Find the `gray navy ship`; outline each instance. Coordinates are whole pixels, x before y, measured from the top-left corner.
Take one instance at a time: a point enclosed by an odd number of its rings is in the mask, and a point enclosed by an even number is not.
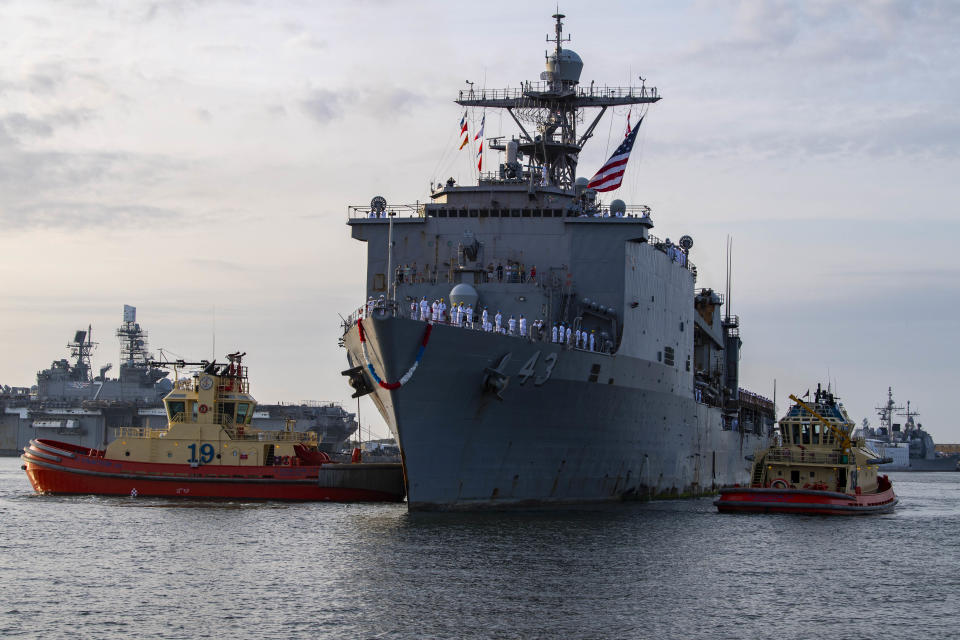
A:
[[[345,373],[357,396],[369,394],[401,448],[411,509],[470,509],[700,495],[749,479],[746,455],[767,444],[775,424],[772,401],[739,388],[740,322],[725,303],[730,294],[696,287],[697,269],[690,259],[693,241],[686,235],[677,244],[656,237],[651,209],[617,200],[604,205],[584,177],[577,178],[578,156],[606,111],[631,104],[641,111],[662,98],[654,87],[581,86],[582,58],[563,46],[563,15],[558,14],[544,73],[514,90],[462,90],[455,102],[467,109],[504,110],[520,132],[514,137],[483,140],[505,160],[492,172],[480,173],[476,185],[461,185],[452,179],[431,188],[429,202],[391,207],[378,195],[369,206],[347,207],[352,238],[367,243],[366,304],[344,320],[342,340],[350,367]]]
[[[100,448],[112,441],[115,427],[165,427],[168,420],[161,400],[174,387],[167,370],[154,361],[147,344],[148,333],[136,320],[136,307],[124,305],[122,325],[115,331],[120,343],[120,364],[117,378],[107,377],[113,365],[107,364],[94,373],[92,356],[98,344],[92,340],[92,328],[76,331],[73,339],[67,346],[71,357],[54,361],[49,368],[39,371],[35,388],[0,386],[0,455],[19,455],[32,439],[54,437],[58,440],[92,448]],[[332,401],[285,404],[258,404],[251,423],[258,429],[280,430],[293,420],[300,431],[316,431],[320,439],[320,449],[335,455],[358,427],[355,416]]]
[[[879,466],[886,471],[960,471],[960,454],[938,454],[932,437],[915,418],[919,416],[918,412],[911,410],[909,400],[906,407],[896,405],[893,399],[892,387],[888,387],[888,394],[886,402],[876,408],[880,423],[878,428],[870,428],[864,420],[864,426],[860,431],[860,435],[865,438],[868,444],[882,456],[891,460]],[[902,416],[907,419],[902,423],[895,422],[896,416]]]

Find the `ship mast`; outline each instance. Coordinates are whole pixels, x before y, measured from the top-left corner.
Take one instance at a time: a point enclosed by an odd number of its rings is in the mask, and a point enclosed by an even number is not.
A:
[[[892,398],[892,387],[888,387],[888,399],[885,405],[876,407],[880,421],[881,426],[886,428],[888,443],[893,441],[892,419],[894,415],[894,411],[904,410],[902,406],[896,406]]]
[[[917,424],[913,421],[913,417],[920,416],[919,412],[911,411],[910,407],[911,403],[908,399],[906,410],[898,414],[906,417],[904,428],[905,428],[905,432],[909,432],[913,428],[917,428]]]
[[[554,38],[547,36],[547,41],[555,44],[553,55],[546,55],[547,70],[541,74],[541,83],[524,82],[522,88],[475,92],[472,85],[466,91],[462,90],[456,103],[462,106],[505,109],[520,129],[519,151],[531,159],[533,166],[539,169],[547,182],[564,190],[573,190],[579,154],[608,107],[652,103],[660,100],[657,89],[643,85],[639,87],[594,87],[592,81],[589,89],[579,87],[579,79],[583,64],[579,56],[571,50],[564,50],[561,43],[570,40],[570,36],[563,37],[563,14],[552,15],[556,22]],[[578,137],[577,122],[583,119],[586,108],[600,109],[582,135]],[[504,145],[490,144],[490,149],[505,150]],[[535,126],[532,134],[524,125],[524,121]]]

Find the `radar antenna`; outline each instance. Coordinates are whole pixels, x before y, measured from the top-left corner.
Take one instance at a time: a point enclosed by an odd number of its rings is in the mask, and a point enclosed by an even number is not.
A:
[[[124,305],[124,322],[115,332],[120,341],[120,369],[134,369],[145,370],[149,368],[153,355],[149,353],[147,346],[148,333],[136,321],[136,308],[128,305]]]
[[[92,381],[92,371],[91,356],[94,349],[99,343],[92,342],[92,325],[88,325],[87,331],[77,330],[73,341],[66,346],[71,350],[71,357],[77,358],[74,366],[74,370],[77,380],[82,381]]]

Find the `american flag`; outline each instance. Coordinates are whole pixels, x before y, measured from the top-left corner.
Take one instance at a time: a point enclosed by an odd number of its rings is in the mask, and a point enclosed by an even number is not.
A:
[[[643,118],[641,117],[637,124],[618,148],[613,153],[607,161],[589,181],[588,188],[602,192],[614,190],[620,187],[629,157]]]

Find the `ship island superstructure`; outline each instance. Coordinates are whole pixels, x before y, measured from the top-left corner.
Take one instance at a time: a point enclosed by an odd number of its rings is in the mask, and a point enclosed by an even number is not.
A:
[[[368,393],[402,448],[411,509],[458,509],[702,494],[749,477],[744,455],[766,442],[774,423],[773,402],[739,387],[740,322],[723,307],[728,294],[696,287],[697,269],[690,258],[693,240],[685,235],[676,242],[654,236],[651,208],[615,200],[605,205],[577,172],[579,153],[608,109],[629,104],[644,108],[662,99],[657,88],[580,86],[582,59],[564,44],[562,15],[556,14],[553,47],[540,82],[526,82],[519,90],[461,91],[455,102],[467,108],[504,109],[519,129],[519,137],[488,139],[490,149],[502,150],[504,161],[492,172],[480,174],[477,185],[458,185],[453,178],[431,188],[430,202],[392,207],[381,196],[347,211],[353,238],[367,243],[366,304],[344,322],[343,342],[351,368],[344,372],[360,396]],[[431,313],[434,300],[441,304],[439,318]]]

